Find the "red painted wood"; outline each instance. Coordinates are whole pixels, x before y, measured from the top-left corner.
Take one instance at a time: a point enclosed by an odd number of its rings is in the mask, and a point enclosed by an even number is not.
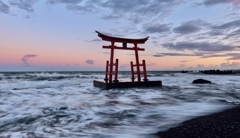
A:
[[[118,82],[118,59],[116,59],[115,66],[115,74],[114,72],[115,78],[115,82]]]
[[[133,62],[130,62],[131,66],[131,70],[132,78],[131,77],[132,81],[133,83],[135,78],[134,75],[134,67]]]
[[[137,39],[133,39],[125,38],[115,37],[104,34],[97,31],[96,32],[101,39],[102,37],[102,40],[109,41],[119,42],[132,43],[144,44],[148,39],[149,37]]]
[[[109,61],[106,62],[106,66],[105,79],[104,79],[107,83],[108,79],[108,72],[109,74],[108,70],[109,66]]]
[[[142,81],[141,80],[140,69],[139,65],[139,61],[138,50],[137,43],[134,43],[135,49],[135,54],[136,62],[137,74],[138,82]]]
[[[143,64],[141,65],[143,65],[143,69],[144,81],[148,81],[147,76],[146,69],[146,65],[145,60],[143,60]]]
[[[128,46],[127,48],[114,46],[114,49],[127,50],[135,50],[135,47],[129,48]],[[111,49],[111,46],[101,46],[106,49]],[[138,48],[138,51],[145,51],[145,49],[143,48]]]
[[[112,78],[113,66],[114,52],[114,43],[112,40],[111,44],[111,48],[110,61],[110,69],[109,82],[112,83]]]
[[[109,82],[110,83],[112,83],[113,75],[115,75],[114,81],[117,82],[118,80],[118,60],[117,58],[115,63],[113,63],[114,57],[114,51],[115,49],[124,50],[134,50],[135,54],[136,64],[133,64],[133,62],[131,62],[131,68],[132,78],[132,82],[134,82],[135,76],[136,73],[137,77],[137,81],[140,82],[141,80],[141,74],[145,75],[144,76],[144,81],[148,80],[147,79],[146,68],[145,59],[141,65],[139,62],[139,58],[138,51],[143,51],[146,49],[142,48],[140,48],[136,45],[145,43],[148,39],[149,37],[138,39],[134,39],[115,37],[103,34],[97,31],[95,32],[99,34],[97,35],[103,39],[101,40],[110,41],[112,45],[108,46],[101,46],[106,49],[110,49],[110,64],[108,60],[107,62],[106,69],[105,80]],[[123,47],[116,46],[114,45],[117,41],[118,42],[125,44]],[[127,43],[130,43],[134,44],[134,47],[127,47]],[[140,67],[143,66],[143,71],[140,71]],[[115,66],[115,71],[113,71],[113,66]],[[134,71],[134,67],[136,67],[136,71]]]

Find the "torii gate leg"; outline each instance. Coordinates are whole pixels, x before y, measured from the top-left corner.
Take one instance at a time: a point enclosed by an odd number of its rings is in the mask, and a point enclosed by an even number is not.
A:
[[[138,82],[142,81],[141,80],[140,69],[139,65],[139,61],[138,50],[137,43],[134,43],[135,50],[136,64],[137,70]]]
[[[110,59],[110,70],[109,74],[110,72],[109,77],[109,82],[112,83],[113,67],[113,63],[114,55],[114,43],[112,40],[111,44],[111,48]]]

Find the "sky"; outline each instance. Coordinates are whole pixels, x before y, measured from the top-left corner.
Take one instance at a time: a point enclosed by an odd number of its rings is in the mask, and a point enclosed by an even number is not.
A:
[[[232,69],[240,69],[240,0],[0,0],[0,71],[99,71],[104,71],[106,62],[110,57],[110,50],[101,48],[104,45],[110,45],[110,42],[104,41],[99,38],[95,30],[115,37],[132,38],[143,38],[149,36],[148,41],[144,44],[137,45],[146,51],[139,51],[140,60],[146,59],[147,70],[194,70],[217,69],[223,70]],[[114,57],[119,59],[119,71],[130,70],[130,61],[135,62],[134,51],[116,50]],[[122,44],[116,43],[117,46]]]

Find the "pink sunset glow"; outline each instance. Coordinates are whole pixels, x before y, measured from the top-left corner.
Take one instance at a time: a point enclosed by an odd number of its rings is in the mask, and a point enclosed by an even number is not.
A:
[[[96,30],[112,36],[128,38],[141,38],[149,36],[148,42],[138,45],[146,50],[139,52],[141,61],[145,58],[148,70],[169,70],[225,69],[231,68],[236,69],[240,68],[239,64],[240,47],[239,43],[240,27],[239,0],[222,0],[214,1],[210,0],[194,1],[175,0],[166,2],[158,1],[154,1],[147,3],[135,1],[104,1],[94,2],[86,0],[86,2],[78,1],[65,1],[58,0],[54,1],[46,0],[33,2],[27,1],[14,3],[8,0],[0,0],[0,67],[0,71],[7,71],[16,70],[23,71],[34,70],[38,71],[57,70],[104,70],[106,62],[110,58],[109,49],[103,49],[102,45],[109,45],[109,43],[102,41],[95,32]],[[119,59],[119,64],[120,70],[129,70],[130,62],[135,60],[133,51],[122,51],[116,50],[114,57]]]

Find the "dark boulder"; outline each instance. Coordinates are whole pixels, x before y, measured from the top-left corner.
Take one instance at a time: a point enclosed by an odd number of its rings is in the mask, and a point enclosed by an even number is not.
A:
[[[204,79],[197,79],[195,80],[191,83],[196,84],[203,84],[210,83],[212,82]]]

